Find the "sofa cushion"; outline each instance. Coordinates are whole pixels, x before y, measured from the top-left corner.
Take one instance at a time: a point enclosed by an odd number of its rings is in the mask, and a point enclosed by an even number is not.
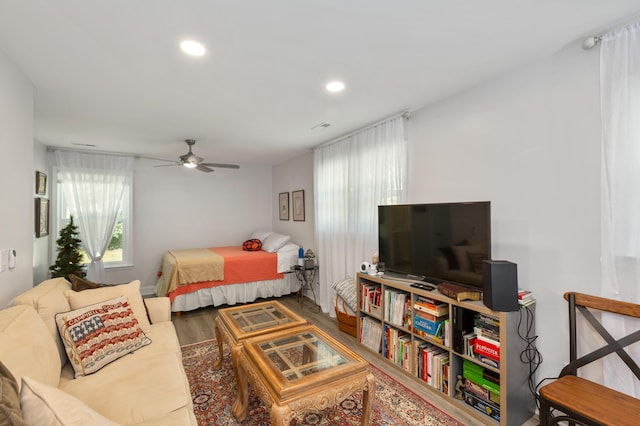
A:
[[[0,425],[5,426],[27,426],[27,423],[23,419],[17,382],[9,370],[0,361]]]
[[[71,364],[75,371],[75,378],[94,373],[110,363],[152,342],[142,331],[126,297],[122,296],[117,298],[56,315],[56,321]]]
[[[64,292],[70,289],[71,285],[65,278],[54,278],[45,281],[18,296],[15,301],[15,304],[26,305],[32,306],[38,313],[45,323],[57,346],[60,359],[63,366],[67,361],[67,356],[60,338],[55,321],[55,314],[62,312],[69,311],[71,308]]]
[[[117,424],[99,414],[76,398],[54,387],[45,385],[27,377],[23,377],[20,400],[25,419],[29,425],[37,425],[84,426],[88,425],[97,426],[117,426]]]
[[[0,310],[0,358],[20,385],[21,378],[26,375],[40,382],[53,386],[57,386],[59,382],[61,364],[56,345],[46,325],[32,306],[24,305],[19,305]]]
[[[150,323],[148,319],[146,309],[140,291],[140,280],[135,280],[128,284],[124,284],[109,286],[77,292],[70,290],[66,291],[65,294],[69,302],[70,308],[74,310],[121,296],[126,296],[138,321],[140,327],[146,334],[150,329]]]
[[[155,343],[106,366],[96,373],[60,383],[60,389],[80,399],[105,417],[122,424],[137,424],[147,422],[154,424],[153,419],[162,418],[173,411],[192,406],[188,382],[182,364],[181,354],[168,352],[160,353],[152,351]]]

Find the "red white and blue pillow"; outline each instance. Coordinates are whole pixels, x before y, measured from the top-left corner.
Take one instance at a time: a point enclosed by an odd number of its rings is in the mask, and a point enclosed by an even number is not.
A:
[[[57,314],[56,323],[70,362],[74,369],[76,378],[94,373],[119,358],[151,343],[140,327],[127,298],[123,296],[71,311]]]

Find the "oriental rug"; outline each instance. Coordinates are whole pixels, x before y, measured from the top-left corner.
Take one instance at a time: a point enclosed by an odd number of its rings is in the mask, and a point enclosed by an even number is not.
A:
[[[190,385],[195,415],[200,426],[238,425],[249,426],[265,426],[270,425],[269,411],[250,387],[249,404],[246,420],[238,424],[232,412],[232,407],[236,394],[236,384],[229,353],[225,344],[224,360],[221,369],[217,371],[212,370],[212,363],[218,356],[218,348],[214,339],[198,343],[182,346],[183,363]],[[436,425],[462,426],[462,424],[432,405],[374,366],[370,367],[376,379],[376,393],[372,411],[372,425],[419,425],[423,426]],[[329,425],[333,426],[360,425],[362,405],[362,392],[357,392],[336,406],[320,411],[306,413],[302,418],[294,419],[290,425]]]

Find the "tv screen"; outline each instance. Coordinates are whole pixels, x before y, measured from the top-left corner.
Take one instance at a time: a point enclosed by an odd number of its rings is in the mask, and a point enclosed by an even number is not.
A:
[[[437,284],[444,281],[482,288],[482,260],[491,258],[491,228],[490,201],[466,202],[398,205],[383,205],[378,207],[379,235],[379,262],[385,263],[385,275],[425,281]]]

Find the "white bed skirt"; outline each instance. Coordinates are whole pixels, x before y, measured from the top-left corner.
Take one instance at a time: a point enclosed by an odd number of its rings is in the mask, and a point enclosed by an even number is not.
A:
[[[208,306],[233,305],[237,303],[243,303],[252,302],[259,298],[279,297],[285,295],[298,291],[300,287],[300,283],[294,274],[286,273],[283,279],[271,280],[218,286],[202,289],[198,291],[176,296],[171,307],[172,312],[188,311]]]

